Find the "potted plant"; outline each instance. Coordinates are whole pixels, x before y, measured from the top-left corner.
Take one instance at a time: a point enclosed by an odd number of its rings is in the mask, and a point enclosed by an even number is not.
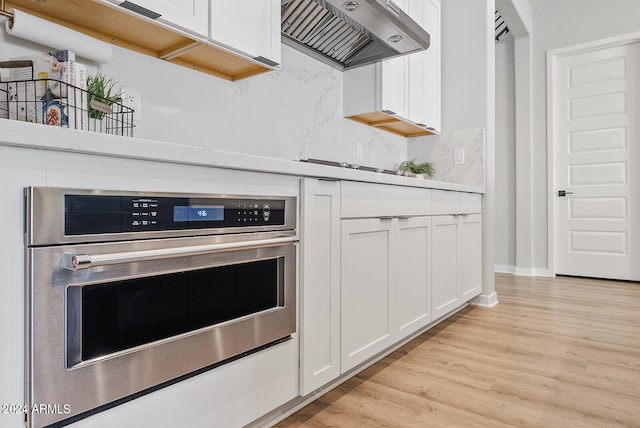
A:
[[[118,88],[118,83],[111,78],[108,78],[99,72],[94,76],[87,76],[88,107],[88,115],[92,124],[90,122],[89,130],[97,131],[102,131],[102,120],[105,114],[112,114],[112,104],[121,101],[122,91],[122,87]]]
[[[436,171],[432,163],[427,162],[423,163],[415,163],[415,158],[414,160],[406,161],[402,162],[398,169],[406,175],[413,174],[414,176],[423,178],[426,177],[432,178]]]

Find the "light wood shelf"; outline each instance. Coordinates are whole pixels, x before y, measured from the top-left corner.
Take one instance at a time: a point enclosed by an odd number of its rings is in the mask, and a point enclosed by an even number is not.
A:
[[[364,124],[370,126],[405,137],[414,137],[428,135],[432,135],[433,133],[423,128],[401,120],[391,115],[381,112],[373,112],[350,116],[345,118],[347,118]]]
[[[209,43],[205,40],[167,27],[142,16],[135,16],[116,6],[112,7],[104,4],[86,0],[12,0],[6,2],[6,9],[14,8],[80,32],[105,42],[177,64],[231,81],[270,71],[272,69]]]

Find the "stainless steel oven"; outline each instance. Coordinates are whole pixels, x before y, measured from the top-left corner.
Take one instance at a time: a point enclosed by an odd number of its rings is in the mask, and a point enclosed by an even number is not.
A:
[[[143,193],[34,187],[26,189],[27,253],[28,284],[27,301],[27,400],[29,408],[49,410],[28,412],[29,427],[64,425],[221,364],[289,338],[296,328],[296,199],[292,197]]]

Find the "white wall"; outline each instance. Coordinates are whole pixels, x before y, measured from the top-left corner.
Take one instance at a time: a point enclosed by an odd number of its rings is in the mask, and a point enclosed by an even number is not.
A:
[[[409,142],[407,150],[408,159],[434,163],[438,171],[435,178],[448,181],[452,175],[463,184],[484,186],[487,170],[485,166],[485,149],[493,135],[493,111],[488,102],[488,83],[493,84],[493,63],[489,66],[488,53],[493,57],[493,46],[487,46],[488,30],[493,34],[493,27],[487,29],[486,10],[494,10],[494,1],[462,0],[441,0],[441,111],[442,123],[440,135],[413,138]],[[465,148],[465,155],[469,155],[467,164],[463,168],[453,165],[453,152],[454,148]],[[481,168],[472,167],[479,157],[482,164]],[[483,154],[473,154],[481,150]]]
[[[442,132],[476,128],[484,128],[487,124],[487,100],[486,93],[488,76],[486,68],[487,60],[487,47],[485,46],[486,24],[484,17],[486,5],[484,1],[454,0],[442,0],[442,39],[441,43],[442,55],[441,61],[442,67]]]
[[[342,73],[287,46],[282,45],[282,66],[279,70],[235,82],[231,82],[114,46],[113,60],[101,67],[103,72],[126,86],[140,89],[142,94],[142,121],[137,123],[134,136],[138,137],[287,159],[296,159],[310,157],[339,160],[385,168],[393,168],[406,159],[407,139],[342,118]],[[0,61],[46,50],[46,47],[19,39],[0,31]],[[356,146],[362,144],[363,154],[356,160]],[[87,62],[90,74],[96,70],[96,64]]]
[[[531,179],[533,200],[532,243],[534,268],[547,269],[547,155],[546,62],[546,51],[634,32],[640,31],[640,0],[610,0],[605,2],[600,0],[530,0],[533,7],[532,54],[533,58],[532,92],[533,142],[532,158],[533,164]]]
[[[495,45],[496,71],[496,136],[495,140],[496,156],[496,183],[495,187],[496,197],[496,261],[497,269],[511,271],[516,265],[516,214],[515,167],[516,163],[515,152],[515,96],[514,53],[514,38],[508,33]]]

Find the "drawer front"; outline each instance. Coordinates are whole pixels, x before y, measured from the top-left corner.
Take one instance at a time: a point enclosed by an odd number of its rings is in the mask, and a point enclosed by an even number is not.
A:
[[[400,216],[408,216],[427,215],[431,214],[431,190],[429,189],[357,182],[343,181],[341,185],[341,218],[354,218]]]
[[[482,211],[481,194],[473,193],[460,193],[460,214],[472,214],[481,213]]]
[[[460,213],[460,192],[439,190],[432,190],[432,214],[437,215],[456,214]]]

